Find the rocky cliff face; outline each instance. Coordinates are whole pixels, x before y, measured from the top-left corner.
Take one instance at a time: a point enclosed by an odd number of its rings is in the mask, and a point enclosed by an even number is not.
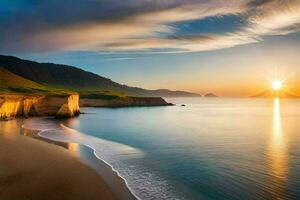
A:
[[[80,114],[79,101],[79,95],[70,95],[67,100],[67,102],[62,105],[56,115],[58,117],[72,117],[76,116]]]
[[[80,112],[79,107],[79,97],[76,93],[68,96],[56,96],[52,95],[42,96],[32,96],[12,95],[8,95],[0,96],[0,118],[4,119],[14,117],[20,117],[41,116],[45,116],[68,117],[73,117],[79,115]]]
[[[84,98],[80,99],[80,106],[83,107],[119,107],[138,106],[162,106],[173,105],[168,103],[162,98],[158,97],[118,97],[118,98],[110,100],[106,99],[96,99]]]

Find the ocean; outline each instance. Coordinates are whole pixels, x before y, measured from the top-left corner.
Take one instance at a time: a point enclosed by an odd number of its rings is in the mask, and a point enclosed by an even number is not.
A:
[[[143,200],[162,199],[221,200],[274,199],[300,199],[300,101],[293,99],[264,99],[214,98],[168,98],[168,102],[176,103],[176,106],[154,107],[100,108],[81,108],[84,113],[77,118],[60,121],[42,120],[37,120],[40,128],[44,130],[40,135],[49,139],[75,144],[73,150],[86,159],[90,159],[91,155],[85,152],[85,148],[79,148],[76,143],[92,148],[97,158],[107,162],[125,181],[129,188],[136,197]],[[32,121],[24,126],[34,126]]]

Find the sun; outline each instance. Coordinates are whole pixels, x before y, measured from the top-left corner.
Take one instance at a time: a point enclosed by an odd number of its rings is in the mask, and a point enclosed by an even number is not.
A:
[[[273,82],[272,80],[272,89],[276,91],[280,90],[283,86],[283,85],[282,81],[278,80],[274,80]]]

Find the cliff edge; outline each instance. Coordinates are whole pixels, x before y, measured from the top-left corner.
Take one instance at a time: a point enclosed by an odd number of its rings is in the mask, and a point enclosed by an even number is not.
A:
[[[118,97],[113,99],[89,98],[81,98],[80,101],[80,106],[83,107],[119,107],[138,106],[165,106],[172,105],[174,104],[167,103],[163,98],[159,97]]]
[[[71,94],[66,96],[52,95],[35,96],[13,95],[0,95],[0,119],[8,119],[14,117],[21,117],[40,116],[44,116],[67,117],[72,117],[76,116],[80,114],[79,105],[79,94]]]

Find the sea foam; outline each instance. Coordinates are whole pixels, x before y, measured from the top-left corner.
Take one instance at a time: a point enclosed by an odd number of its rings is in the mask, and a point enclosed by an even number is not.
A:
[[[53,120],[45,118],[33,118],[26,121],[22,128],[39,131],[38,134],[40,137],[54,141],[69,143],[75,143],[87,146],[94,150],[94,153],[97,158],[103,161],[111,167],[125,182],[127,186],[134,196],[138,199],[186,199],[173,192],[174,188],[171,187],[166,180],[154,173],[151,169],[137,165],[132,162],[126,162],[129,160],[143,158],[146,154],[139,149],[123,144],[106,140],[85,134],[71,128],[67,127],[61,123],[57,123]]]

